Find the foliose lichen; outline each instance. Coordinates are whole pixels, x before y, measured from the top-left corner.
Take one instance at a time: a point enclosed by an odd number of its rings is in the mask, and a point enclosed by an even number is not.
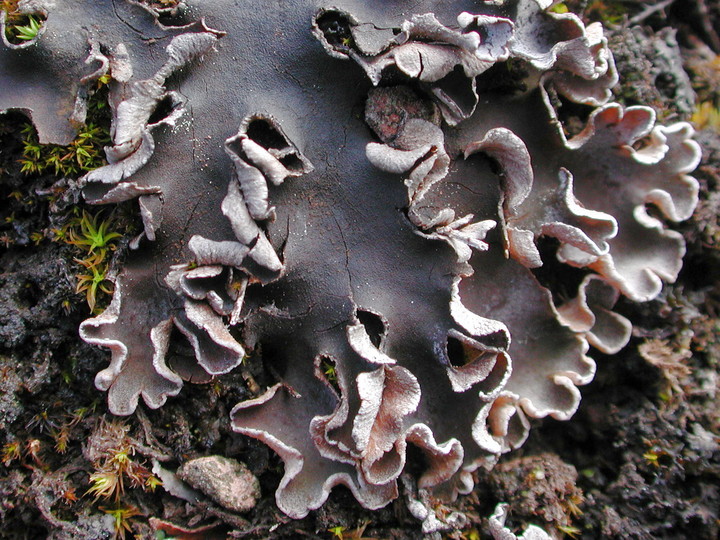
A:
[[[688,123],[657,127],[652,109],[607,103],[618,76],[600,24],[585,26],[575,15],[551,13],[549,0],[414,2],[389,1],[328,6],[312,0],[278,7],[263,2],[185,1],[172,15],[133,2],[37,2],[31,4],[45,16],[43,31],[28,44],[0,48],[0,110],[25,110],[37,128],[40,142],[68,143],[83,117],[88,87],[101,76],[111,76],[112,144],[106,148],[108,164],[85,175],[80,182],[86,201],[100,205],[135,199],[145,227],[117,276],[112,305],[80,326],[81,338],[111,350],[111,362],[95,379],[115,414],[132,414],[140,399],[156,408],[180,392],[184,381],[204,381],[235,369],[247,354],[260,355],[278,382],[231,411],[234,430],[266,442],[285,461],[285,473],[276,493],[278,507],[296,519],[323,504],[334,485],[345,484],[365,508],[379,508],[398,496],[398,483],[412,444],[424,455],[426,467],[417,480],[418,488],[449,497],[472,490],[472,471],[523,443],[532,417],[569,418],[579,406],[579,387],[592,379],[596,366],[587,353],[590,344],[606,354],[618,351],[629,339],[631,323],[612,309],[621,294],[634,301],[648,301],[679,273],[685,243],[664,223],[689,218],[697,202],[697,183],[688,175],[699,162],[699,150]],[[584,129],[571,137],[560,113],[568,102],[589,110]],[[536,269],[550,266],[559,277],[554,283],[536,278]],[[563,267],[582,273],[582,280],[562,282]],[[171,343],[186,339],[194,353],[182,355]],[[557,250],[542,256],[548,238]]]

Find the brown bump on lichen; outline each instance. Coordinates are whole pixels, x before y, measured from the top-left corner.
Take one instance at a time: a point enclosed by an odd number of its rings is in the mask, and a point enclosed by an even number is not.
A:
[[[406,85],[384,87],[375,87],[370,89],[365,106],[365,120],[368,125],[377,135],[383,143],[390,144],[399,134],[405,123],[412,118],[419,118],[439,126],[441,121],[439,110],[433,102],[423,98],[417,91]]]

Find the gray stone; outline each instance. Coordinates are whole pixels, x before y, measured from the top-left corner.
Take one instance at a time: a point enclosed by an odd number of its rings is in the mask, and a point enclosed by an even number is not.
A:
[[[177,470],[177,476],[195,488],[199,490],[223,507],[236,512],[246,512],[252,509],[260,495],[260,487],[257,479],[244,464],[235,460],[219,456],[208,456],[188,461]]]

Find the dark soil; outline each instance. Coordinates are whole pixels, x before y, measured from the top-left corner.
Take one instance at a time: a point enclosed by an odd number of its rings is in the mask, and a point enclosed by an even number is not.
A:
[[[229,374],[207,385],[186,385],[179,398],[152,412],[140,404],[137,415],[114,421],[106,411],[105,396],[94,388],[94,374],[107,364],[109,354],[78,339],[77,327],[89,314],[83,296],[76,294],[74,251],[47,232],[66,223],[69,206],[79,204],[54,176],[27,177],[20,172],[20,126],[25,118],[10,114],[0,117],[0,403],[0,523],[0,538],[112,538],[115,534],[110,506],[87,495],[89,476],[101,466],[87,441],[105,437],[110,448],[126,435],[135,452],[130,459],[149,470],[154,465],[173,470],[186,459],[214,454],[236,457],[258,476],[264,496],[252,512],[235,515],[206,500],[191,506],[160,488],[152,491],[126,484],[122,504],[138,512],[124,516],[128,537],[149,538],[421,538],[420,525],[409,513],[402,498],[380,511],[363,511],[348,491],[336,488],[325,506],[301,521],[290,520],[276,509],[273,494],[282,476],[282,461],[262,443],[234,433],[229,426],[229,410],[245,396],[245,380],[250,374],[262,384],[262,368],[251,364],[243,374]],[[519,531],[532,522],[557,537],[592,538],[718,538],[720,526],[720,399],[718,384],[720,360],[720,222],[720,135],[709,126],[696,135],[703,148],[703,162],[694,174],[701,184],[700,203],[694,218],[675,227],[687,238],[686,264],[676,284],[666,286],[660,298],[644,305],[622,302],[618,308],[636,327],[630,344],[616,356],[591,352],[597,362],[597,376],[583,391],[583,401],[572,421],[537,421],[524,448],[505,457],[491,472],[479,472],[475,491],[446,509],[464,512],[470,521],[465,530],[446,533],[446,538],[486,538],[486,520],[498,502],[510,503],[510,526]],[[710,0],[678,0],[671,4],[654,0],[621,2],[580,0],[567,4],[576,11],[585,7],[588,18],[615,22],[610,39],[621,76],[615,99],[627,105],[642,103],[654,106],[662,123],[688,119],[699,102],[720,103],[719,6]],[[156,519],[185,524],[189,533],[162,527]],[[117,435],[118,424],[128,427],[125,435]],[[643,26],[625,27],[633,18]]]

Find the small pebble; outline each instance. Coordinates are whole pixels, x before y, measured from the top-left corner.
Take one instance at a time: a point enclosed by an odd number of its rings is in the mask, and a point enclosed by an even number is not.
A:
[[[208,456],[189,461],[182,465],[177,472],[178,477],[192,486],[202,492],[224,508],[237,512],[246,512],[252,509],[260,495],[260,488],[258,480],[242,462],[220,456]]]

